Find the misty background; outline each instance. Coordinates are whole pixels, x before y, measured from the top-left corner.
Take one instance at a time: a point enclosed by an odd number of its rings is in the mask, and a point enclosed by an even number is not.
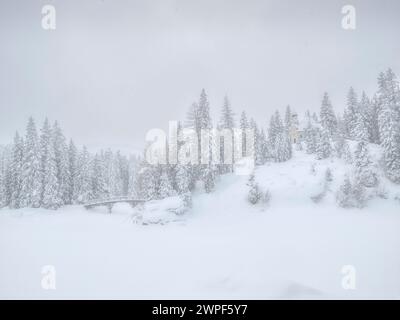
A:
[[[86,145],[90,148],[111,147],[129,151],[139,150],[143,147],[145,134],[150,128],[166,128],[169,120],[183,119],[190,104],[198,99],[201,89],[205,87],[210,99],[212,114],[216,121],[225,93],[230,99],[234,110],[238,115],[244,109],[261,125],[266,126],[273,111],[289,105],[302,116],[305,109],[319,110],[323,92],[327,91],[336,110],[343,109],[348,88],[352,86],[358,91],[365,90],[371,96],[376,89],[376,76],[390,66],[396,74],[400,73],[400,2],[371,0],[350,1],[286,0],[260,1],[228,0],[153,0],[149,1],[119,0],[34,0],[1,0],[0,6],[0,144],[11,142],[16,129],[24,133],[27,118],[32,115],[40,127],[45,117],[59,121],[67,137],[72,137],[78,145]],[[342,7],[349,4],[355,6],[357,15],[357,30],[345,30],[341,27]],[[42,7],[47,4],[55,5],[57,29],[49,31],[41,29]]]

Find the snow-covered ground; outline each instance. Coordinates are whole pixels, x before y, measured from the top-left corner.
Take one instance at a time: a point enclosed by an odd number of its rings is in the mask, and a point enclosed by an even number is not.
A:
[[[256,169],[256,179],[263,188],[270,190],[271,198],[270,204],[251,206],[246,200],[247,176],[226,175],[220,180],[214,194],[194,193],[192,210],[176,220],[164,225],[153,224],[143,225],[134,222],[129,205],[117,205],[110,216],[103,207],[87,211],[79,206],[67,207],[57,211],[47,211],[42,209],[0,210],[0,298],[37,298],[41,299],[76,298],[132,298],[137,299],[156,298],[185,299],[198,298],[221,299],[314,298],[400,298],[400,202],[394,198],[400,193],[400,187],[383,180],[388,199],[374,198],[365,209],[341,209],[334,203],[334,194],[348,168],[339,160],[315,161],[312,156],[297,154],[292,160],[281,164],[270,164]],[[42,268],[47,265],[55,266],[56,274],[56,290],[46,290],[41,287]],[[325,171],[328,166],[332,170],[333,180],[326,196],[318,205],[309,198],[322,191]],[[353,266],[355,271],[355,288],[351,290],[343,288],[343,266]],[[313,161],[315,165],[315,173],[310,172]]]

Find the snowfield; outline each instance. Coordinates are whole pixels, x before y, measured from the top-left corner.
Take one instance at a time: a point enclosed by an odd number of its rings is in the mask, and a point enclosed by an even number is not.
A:
[[[215,192],[207,194],[197,190],[193,195],[193,207],[189,212],[171,219],[170,204],[177,205],[174,199],[151,203],[143,213],[142,221],[147,219],[146,214],[157,223],[164,215],[168,218],[163,225],[152,223],[146,225],[139,223],[130,205],[117,205],[109,215],[104,207],[87,211],[80,206],[69,206],[54,212],[41,209],[0,210],[0,298],[45,299],[196,299],[311,299],[400,298],[400,203],[399,199],[400,188],[383,179],[382,183],[387,199],[377,197],[369,201],[365,209],[342,209],[336,205],[334,195],[349,167],[336,158],[318,161],[302,152],[296,152],[294,158],[284,163],[271,163],[256,169],[256,180],[264,190],[269,190],[271,197],[269,204],[252,206],[246,200],[248,177],[231,174],[222,177]],[[41,287],[42,268],[47,265],[55,266],[56,274],[56,290],[46,290]],[[343,289],[343,267],[351,265],[355,271],[355,289]],[[325,172],[329,166],[333,179],[325,196],[318,204],[310,199],[322,191]],[[310,169],[315,162],[314,172]]]

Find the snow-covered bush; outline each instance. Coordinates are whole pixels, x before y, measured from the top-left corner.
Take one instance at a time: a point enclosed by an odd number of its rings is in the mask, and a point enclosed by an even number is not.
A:
[[[343,183],[337,192],[336,196],[336,200],[339,206],[346,208],[350,208],[354,207],[363,208],[366,204],[367,200],[369,199],[369,195],[364,185],[360,181],[356,179],[352,184],[349,177],[346,176]]]
[[[258,203],[262,197],[262,193],[257,183],[254,182],[249,185],[250,189],[249,188],[248,196],[247,198],[250,203],[253,204],[253,205]]]
[[[134,223],[145,225],[154,224],[159,224],[163,225],[172,222],[181,221],[181,216],[189,210],[191,205],[191,197],[189,193],[181,196],[176,196],[170,197],[160,200],[155,200],[149,201],[145,203],[141,206],[136,207],[132,216],[132,219]]]
[[[366,189],[364,185],[358,181],[356,181],[353,186],[353,188],[352,192],[355,202],[356,207],[360,208],[364,207],[368,199],[368,195]]]
[[[258,184],[255,180],[255,177],[253,173],[249,178],[248,183],[247,181],[247,186],[249,186],[249,191],[247,196],[247,200],[252,204],[254,205],[258,203],[268,204],[270,200],[271,196],[269,190],[265,191],[265,192],[261,190],[260,186]]]
[[[352,187],[351,182],[348,176],[346,176],[342,184],[336,194],[336,200],[339,206],[345,208],[349,208],[354,207],[354,201],[352,191]]]
[[[261,199],[263,195],[258,184],[255,180],[255,178],[254,174],[251,174],[247,183],[247,186],[249,186],[249,190],[247,198],[250,203],[253,204],[253,205],[258,203]]]

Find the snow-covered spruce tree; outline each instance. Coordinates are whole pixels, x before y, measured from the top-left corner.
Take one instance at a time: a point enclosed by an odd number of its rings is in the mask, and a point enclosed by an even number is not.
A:
[[[266,163],[268,159],[269,149],[267,140],[266,135],[264,129],[261,129],[260,133],[259,131],[259,137],[258,139],[260,147],[258,148],[260,153],[258,157],[259,159],[260,164],[262,165]]]
[[[311,120],[309,119],[308,119],[306,128],[304,130],[304,137],[303,137],[306,147],[306,152],[309,154],[315,153],[317,150],[317,129],[311,124]]]
[[[254,205],[256,204],[262,199],[263,195],[259,187],[259,186],[255,180],[255,178],[254,174],[251,174],[247,183],[248,188],[249,186],[249,191],[247,197],[248,201],[252,204]]]
[[[42,207],[48,209],[58,209],[63,203],[60,192],[60,187],[59,182],[57,176],[57,165],[55,151],[54,146],[55,144],[53,140],[55,137],[52,133],[47,117],[41,130],[40,141],[40,150],[41,162],[40,166],[41,174],[41,198],[40,202]]]
[[[317,130],[312,124],[311,119],[310,117],[306,115],[306,119],[307,123],[306,127],[304,130],[304,136],[303,138],[305,143],[306,149],[307,154],[312,154],[316,152],[317,144]]]
[[[322,130],[319,130],[319,138],[317,141],[316,151],[317,157],[319,160],[324,159],[330,157],[332,153],[332,149],[330,139],[330,134],[327,128],[322,128]]]
[[[347,99],[346,108],[344,112],[345,132],[345,136],[346,138],[355,139],[356,135],[355,130],[358,119],[357,119],[359,112],[358,113],[358,108],[359,108],[357,95],[352,87],[351,86],[347,95]]]
[[[322,128],[326,130],[329,134],[330,137],[332,137],[336,134],[337,130],[337,120],[331,103],[328,95],[325,91],[321,106],[320,115],[320,119]]]
[[[160,170],[161,170],[160,180],[159,184],[158,193],[158,198],[161,199],[176,195],[176,193],[173,187],[167,172],[167,166],[162,166]]]
[[[103,156],[96,153],[92,161],[91,176],[91,187],[92,191],[91,191],[93,199],[105,199],[109,198],[110,194],[106,180],[106,170]]]
[[[215,178],[216,180],[215,174],[215,170],[213,170],[212,166],[206,166],[203,172],[203,179],[204,189],[207,193],[211,193],[214,190],[215,186]]]
[[[345,208],[350,208],[354,206],[353,193],[353,188],[350,180],[348,176],[346,176],[336,195],[336,200],[339,206]]]
[[[250,121],[250,128],[253,130],[254,134],[254,157],[255,165],[261,165],[262,163],[262,148],[260,138],[260,132],[257,124],[255,120],[252,118]]]
[[[0,208],[1,208],[7,205],[6,185],[6,173],[7,169],[6,156],[5,152],[2,147],[1,145],[0,148]]]
[[[9,199],[8,204],[10,207],[15,209],[20,207],[22,184],[22,171],[24,159],[24,142],[20,135],[16,132],[12,149],[11,161],[9,165],[8,179],[9,189]]]
[[[113,165],[115,172],[115,188],[112,192],[114,195],[119,196],[126,196],[128,192],[129,178],[128,176],[129,172],[129,166],[128,161],[125,156],[124,156],[119,152],[121,151],[117,151],[115,154],[114,161],[114,165]]]
[[[352,194],[355,206],[359,208],[363,208],[365,205],[368,198],[366,190],[366,188],[361,180],[359,176],[356,175],[354,181],[352,188]]]
[[[353,162],[352,155],[350,150],[349,145],[346,139],[344,139],[342,135],[338,135],[335,140],[334,147],[335,153],[337,157],[342,159],[348,164],[354,163]]]
[[[268,129],[268,144],[270,147],[270,149],[272,160],[274,160],[275,148],[277,138],[279,131],[276,124],[276,115],[274,114],[275,115],[271,116]]]
[[[247,142],[246,134],[246,130],[250,128],[249,123],[245,112],[244,110],[241,114],[240,121],[240,128],[242,132],[242,156],[246,156],[247,152],[246,147],[246,140]]]
[[[77,164],[77,172],[76,176],[74,202],[81,204],[93,199],[92,192],[92,184],[90,171],[91,163],[91,157],[85,145],[82,150],[79,152]]]
[[[400,94],[399,85],[393,72],[389,69],[385,74],[381,74],[379,78],[379,86],[378,97],[380,106],[379,123],[379,129],[381,144],[383,148],[383,158],[384,168],[387,178],[396,183],[400,183]]]
[[[372,132],[372,128],[374,123],[374,107],[372,102],[364,91],[363,90],[359,104],[360,113],[363,121],[363,126],[365,127],[361,130],[361,134],[359,136],[359,141],[373,142]]]
[[[358,143],[357,148],[355,152],[355,159],[354,163],[355,173],[356,178],[361,185],[367,187],[373,187],[377,186],[378,182],[377,174],[370,157],[367,147],[367,143],[363,141]]]
[[[158,198],[158,188],[160,180],[160,173],[156,165],[150,165],[144,160],[142,160],[138,174],[138,187],[139,193],[141,198],[145,200],[152,200]]]
[[[73,141],[71,140],[70,140],[68,148],[68,185],[67,196],[67,200],[66,204],[73,204],[74,200],[75,189],[77,186],[75,185],[77,174],[77,149]]]
[[[380,144],[379,122],[380,107],[379,100],[376,94],[375,94],[371,101],[369,105],[368,118],[368,124],[369,136],[370,142],[377,144]]]
[[[209,103],[207,95],[204,89],[202,89],[198,103],[193,103],[187,115],[187,118],[185,122],[185,127],[188,128],[194,129],[197,135],[198,155],[198,164],[191,166],[191,174],[192,180],[191,186],[194,186],[197,181],[204,178],[205,174],[206,167],[210,167],[212,159],[211,154],[213,140],[208,136],[209,144],[202,146],[201,139],[202,139],[201,130],[212,130],[212,120],[211,120]],[[210,158],[209,164],[201,164],[202,156]],[[206,169],[210,171],[210,168]]]
[[[229,172],[233,172],[233,164],[225,164],[225,149],[228,148],[227,145],[229,142],[231,145],[230,149],[232,154],[231,158],[233,163],[234,155],[233,153],[235,144],[234,143],[234,137],[235,119],[235,115],[231,107],[229,100],[227,96],[224,96],[224,102],[222,108],[219,122],[218,129],[223,130],[230,130],[232,137],[231,141],[225,141],[225,138],[222,138],[220,142],[220,154],[221,164],[219,167],[219,173],[221,174]]]
[[[27,126],[24,150],[24,156],[21,175],[22,185],[20,196],[20,207],[27,207],[38,208],[40,207],[41,189],[40,158],[40,151],[37,131],[35,123],[32,117],[30,117]]]
[[[356,122],[354,126],[354,139],[358,140],[359,141],[369,141],[368,122],[368,112],[370,108],[369,104],[370,104],[369,100],[364,91],[361,100],[358,105],[356,116]]]
[[[337,133],[335,138],[334,136],[334,140],[337,136],[345,137],[349,137],[348,136],[346,125],[344,118],[339,115],[337,115]]]
[[[53,126],[52,131],[52,138],[57,170],[57,179],[59,186],[60,193],[63,204],[67,203],[69,198],[69,182],[68,159],[68,148],[65,137],[61,129],[56,121]]]
[[[121,156],[120,152],[113,153],[111,150],[107,150],[104,154],[104,163],[106,172],[105,177],[107,188],[109,191],[110,196],[123,196],[127,194],[128,190],[129,179],[126,179],[128,169],[128,164],[125,163],[125,159]]]
[[[139,191],[138,188],[139,188],[138,181],[138,174],[140,166],[140,160],[137,156],[133,155],[129,158],[129,178],[128,195],[129,197],[138,198],[140,197]]]
[[[293,123],[292,118],[292,114],[290,106],[289,105],[286,107],[285,116],[285,124],[284,124],[287,130],[290,131],[292,129]]]
[[[190,180],[189,174],[187,168],[188,167],[181,164],[178,164],[176,168],[176,173],[175,177],[176,187],[179,195],[180,194],[184,194],[190,191],[190,185],[189,178]]]
[[[292,145],[290,141],[289,134],[282,122],[280,115],[278,111],[276,111],[275,116],[274,124],[276,133],[275,144],[273,148],[275,152],[274,157],[275,162],[283,162],[289,160],[292,156]]]

